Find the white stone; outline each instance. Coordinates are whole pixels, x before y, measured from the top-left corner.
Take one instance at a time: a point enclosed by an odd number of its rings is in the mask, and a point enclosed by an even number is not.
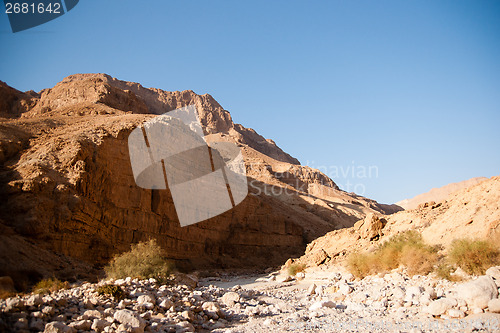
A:
[[[139,304],[143,304],[150,303],[154,305],[156,302],[155,298],[151,295],[147,294],[143,295],[140,295],[137,299],[137,303]]]
[[[316,284],[312,283],[314,284],[311,284],[307,290],[306,295],[309,296],[310,296],[315,294]]]
[[[493,279],[489,276],[481,276],[475,280],[465,283],[458,285],[456,289],[457,295],[466,301],[469,307],[477,307],[483,309],[487,307],[489,300],[496,298],[498,295],[498,291],[495,283]]]
[[[453,307],[457,305],[457,304],[456,300],[447,298],[441,298],[430,303],[425,310],[426,310],[426,312],[434,316],[442,315],[443,314],[447,311]]]
[[[499,287],[500,289],[500,266],[493,266],[495,267],[491,267],[486,271],[486,275],[487,275],[493,278],[498,288]]]
[[[86,319],[91,319],[98,318],[98,319],[102,318],[102,314],[97,310],[86,310],[83,314],[83,318]]]
[[[461,318],[465,317],[465,313],[463,311],[456,309],[449,309],[448,312],[449,317],[454,318]]]
[[[419,298],[424,290],[422,287],[418,286],[411,286],[406,289],[405,299],[404,300],[408,302],[412,301]]]
[[[319,301],[314,303],[309,307],[309,311],[315,311],[322,308],[333,308],[336,306],[334,302],[332,301]]]
[[[35,295],[31,295],[26,301],[26,305],[29,306],[37,306],[41,304],[43,300],[42,301],[42,297],[38,294],[33,294]]]
[[[240,301],[240,296],[238,293],[234,292],[227,292],[222,296],[221,301],[224,304],[229,307],[233,306]]]
[[[352,287],[346,283],[340,284],[338,292],[342,294],[343,295],[347,295],[349,294],[353,291],[353,287]]]
[[[144,328],[146,325],[145,321],[137,314],[134,312],[129,310],[123,309],[115,312],[114,317],[114,319],[120,323],[125,325],[131,327],[134,333],[142,333],[144,332]]]

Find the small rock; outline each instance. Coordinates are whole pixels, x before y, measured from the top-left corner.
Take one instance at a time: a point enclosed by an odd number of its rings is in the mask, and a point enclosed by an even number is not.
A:
[[[97,310],[87,310],[82,314],[83,319],[92,319],[96,318],[98,319],[102,318],[102,314]]]
[[[61,322],[51,322],[45,325],[44,333],[75,333],[77,329],[72,328]]]
[[[349,285],[346,283],[340,284],[338,292],[342,294],[343,295],[347,295],[351,293],[354,289]]]
[[[49,316],[53,316],[55,313],[55,308],[51,306],[44,306],[42,309],[42,313]]]
[[[315,294],[316,284],[312,283],[314,284],[310,285],[306,293],[306,295],[310,296]]]
[[[465,313],[463,311],[456,309],[451,309],[447,311],[449,312],[448,313],[449,317],[454,318],[463,318],[465,317]]]
[[[233,306],[240,301],[240,297],[238,293],[234,292],[227,292],[222,296],[221,301],[224,304],[229,307]]]
[[[102,332],[105,328],[109,326],[110,324],[108,321],[99,319],[94,319],[92,324],[91,329],[97,332]]]
[[[90,320],[81,320],[79,321],[73,322],[68,325],[69,326],[75,328],[76,330],[80,330],[87,331],[91,329],[92,323]]]
[[[140,304],[145,304],[150,303],[154,305],[155,303],[156,305],[156,301],[154,297],[150,295],[146,294],[147,295],[142,295],[137,298],[137,303]]]
[[[26,301],[26,305],[29,306],[37,306],[41,304],[43,300],[42,301],[42,297],[38,294],[32,294]]]
[[[309,311],[315,311],[322,308],[333,308],[335,307],[335,303],[332,301],[320,301],[314,303],[309,307]]]
[[[487,275],[493,278],[498,288],[499,287],[500,289],[500,266],[493,266],[495,267],[491,267],[486,271],[486,275]]]
[[[183,329],[179,332],[195,332],[195,329],[193,325],[187,321],[184,321],[179,323],[176,325]]]
[[[124,325],[128,326],[132,328],[133,332],[138,333],[142,333],[144,332],[144,328],[146,325],[145,321],[137,314],[134,312],[129,310],[123,309],[115,312],[114,317],[115,320]]]
[[[184,311],[179,315],[182,317],[182,318],[188,321],[192,322],[195,318],[195,317],[192,311],[186,311],[188,310]]]
[[[456,299],[442,298],[437,300],[433,301],[427,306],[426,311],[428,313],[434,316],[438,316],[443,314],[447,311],[453,307],[457,305]]]

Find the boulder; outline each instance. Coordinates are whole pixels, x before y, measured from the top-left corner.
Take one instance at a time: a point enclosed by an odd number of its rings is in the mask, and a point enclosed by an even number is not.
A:
[[[364,219],[359,221],[355,223],[354,228],[357,231],[361,238],[371,240],[379,238],[382,234],[382,230],[386,223],[386,219],[381,219],[374,214],[369,212]]]
[[[491,276],[481,276],[475,280],[465,283],[458,285],[456,289],[457,295],[466,301],[470,309],[476,307],[482,309],[486,308],[490,300],[498,296],[498,292],[496,284]]]

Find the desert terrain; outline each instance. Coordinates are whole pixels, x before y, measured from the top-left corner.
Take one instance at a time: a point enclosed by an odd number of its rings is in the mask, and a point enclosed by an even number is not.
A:
[[[190,90],[170,92],[120,80],[105,74],[75,74],[40,92],[21,92],[0,81],[0,292],[0,331],[33,332],[378,332],[500,332],[500,256],[500,177],[480,178],[449,185],[392,205],[341,190],[333,180],[318,170],[302,165],[273,141],[233,121],[231,115],[210,94],[199,95]],[[240,204],[225,213],[190,226],[180,226],[171,194],[166,190],[144,189],[135,185],[126,138],[135,128],[160,114],[195,104],[207,142],[232,142],[242,151],[250,192]],[[174,269],[168,277],[110,276],[109,263],[134,245],[154,240]],[[41,281],[58,281],[62,287],[36,291]],[[468,245],[472,251],[466,257],[477,259],[473,264],[461,258]]]

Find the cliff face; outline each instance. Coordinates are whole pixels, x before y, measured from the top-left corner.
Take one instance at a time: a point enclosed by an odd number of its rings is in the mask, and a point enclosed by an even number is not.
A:
[[[44,274],[71,273],[71,259],[62,259],[61,255],[94,265],[104,264],[114,254],[127,250],[132,243],[154,237],[180,267],[213,267],[262,266],[282,263],[286,258],[301,255],[307,242],[332,230],[350,226],[370,212],[387,212],[376,202],[340,191],[333,181],[319,171],[298,165],[298,161],[284,152],[271,140],[266,140],[254,131],[233,123],[230,115],[209,95],[198,95],[191,91],[173,92],[145,88],[136,83],[120,81],[103,74],[71,75],[53,88],[36,93],[22,93],[5,85],[0,86],[0,92],[9,102],[0,105],[0,165],[0,224],[10,233],[1,235],[12,244],[0,254],[0,263],[6,270],[15,271],[30,267]],[[249,183],[249,194],[243,202],[228,212],[197,224],[181,228],[177,219],[172,198],[168,190],[147,190],[136,186],[131,169],[127,141],[130,131],[158,114],[191,104],[196,105],[208,141],[217,139],[236,143],[243,151]],[[36,247],[48,251],[46,257],[53,256],[52,263],[35,264]],[[14,236],[20,241],[11,242]]]

